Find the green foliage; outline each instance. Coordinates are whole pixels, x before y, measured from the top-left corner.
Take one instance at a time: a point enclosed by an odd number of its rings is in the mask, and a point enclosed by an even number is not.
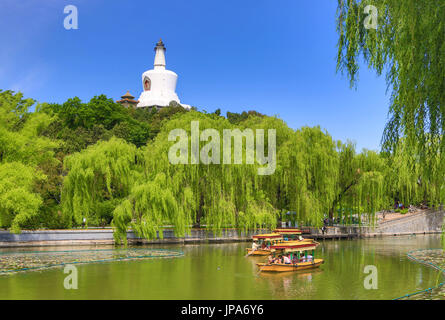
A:
[[[242,164],[238,165],[222,164],[170,164],[168,157],[168,152],[173,143],[167,140],[171,129],[184,129],[187,133],[189,146],[191,142],[191,121],[199,121],[199,130],[210,128],[217,130],[222,138],[224,129],[234,128],[225,118],[212,114],[206,114],[190,111],[176,117],[165,123],[155,140],[147,146],[145,153],[146,172],[153,172],[152,178],[159,172],[163,172],[169,176],[169,188],[176,199],[188,199],[192,197],[191,205],[180,204],[189,210],[194,223],[198,226],[204,224],[211,230],[220,233],[223,226],[231,226],[255,227],[267,225],[275,226],[276,221],[274,217],[275,210],[266,198],[260,187],[257,172],[258,165],[252,165]],[[200,150],[207,142],[200,142]],[[271,215],[270,219],[264,216],[266,212]],[[221,142],[220,155],[223,147]],[[232,157],[234,146],[232,143]],[[189,195],[184,194],[187,190]],[[184,220],[184,224],[189,223]]]
[[[128,198],[124,201],[115,209],[113,223],[115,230],[114,236],[117,243],[124,243],[126,246],[126,233],[129,226],[134,230],[137,236],[148,239],[163,238],[163,232],[161,227],[170,223],[174,224],[175,235],[179,237],[184,236],[186,232],[189,232],[192,221],[191,212],[190,208],[193,206],[191,190],[187,187],[184,189],[180,198],[175,197],[168,183],[165,174],[159,173],[153,181],[143,182],[135,186]]]
[[[168,120],[172,118],[177,114],[182,114],[188,111],[181,106],[176,104],[171,104],[170,106],[159,109],[153,108],[137,108],[136,110],[132,110],[132,116],[138,121],[144,122],[149,124],[151,131],[150,138],[153,139],[159,132],[163,122]]]
[[[31,99],[24,99],[21,93],[0,90],[0,215],[0,226],[10,228],[14,232],[20,232],[20,228],[35,228],[41,226],[39,222],[48,208],[41,206],[46,202],[42,195],[48,180],[43,169],[56,166],[60,163],[54,157],[54,149],[60,145],[58,141],[42,136],[42,132],[50,125],[54,118],[46,113],[38,112],[29,113],[29,108],[36,103]],[[42,105],[37,105],[37,110]]]
[[[34,105],[35,101],[31,99],[23,99],[23,94],[21,93],[14,94],[14,92],[9,90],[6,91],[0,90],[0,127],[9,129],[13,129],[19,122],[28,112],[29,108]]]
[[[87,146],[95,143],[100,140],[107,140],[114,135],[117,137],[122,138],[138,147],[145,145],[150,136],[150,124],[136,120],[133,116],[133,112],[103,95],[93,97],[88,103],[82,103],[78,97],[73,98],[62,104],[53,104],[45,105],[41,110],[49,114],[57,114],[59,122],[54,124],[54,129],[47,132],[50,137],[61,139],[65,142],[64,150],[67,154],[73,151],[79,151],[83,149]]]
[[[249,117],[250,116],[256,116],[260,117],[263,116],[262,114],[252,110],[248,111],[249,112],[244,111],[240,114],[241,113],[235,113],[227,112],[227,118],[230,123],[235,124],[239,124],[243,121],[247,120]],[[217,110],[216,112],[215,110],[215,114],[219,115],[217,112],[219,110],[219,114],[220,113],[220,109]]]
[[[26,226],[33,217],[38,214],[42,201],[40,195],[33,192],[33,187],[36,180],[42,180],[46,177],[40,172],[31,167],[18,162],[4,163],[0,165],[0,227],[10,228],[12,232],[19,233],[22,227]]]
[[[388,88],[392,89],[391,104],[389,109],[390,119],[386,126],[383,138],[385,151],[395,151],[400,137],[405,137],[408,150],[417,153],[424,166],[432,165],[427,160],[432,154],[445,151],[445,142],[442,137],[445,131],[445,26],[444,20],[445,12],[445,2],[435,0],[363,0],[338,0],[337,21],[337,28],[339,36],[338,46],[337,69],[346,72],[352,85],[357,83],[359,67],[358,61],[361,55],[367,64],[379,74],[385,71]],[[365,29],[364,20],[366,16],[363,9],[368,5],[374,5],[378,10],[378,29]]]
[[[128,112],[124,107],[116,103],[111,99],[105,98],[107,97],[103,95],[92,97],[89,103],[82,103],[80,99],[77,97],[70,99],[61,105],[54,104],[53,107],[54,112],[58,114],[63,121],[63,125],[72,129],[75,129],[79,127],[90,128],[97,124],[101,124],[108,130],[112,129],[117,124],[128,118]]]
[[[30,99],[23,99],[21,93],[14,94],[12,91],[0,91],[0,162],[8,162],[17,161],[32,165],[36,165],[44,161],[47,161],[54,156],[53,150],[58,146],[58,142],[49,139],[39,134],[50,124],[53,118],[43,113],[28,113],[28,109],[35,103]]]
[[[103,217],[105,208],[103,202],[115,199],[122,199],[128,195],[135,181],[143,176],[138,161],[140,161],[140,151],[133,145],[127,143],[123,140],[114,137],[108,141],[100,141],[95,145],[65,158],[64,163],[64,168],[68,171],[68,175],[64,178],[62,194],[63,212],[70,224],[78,225],[82,223],[84,217],[88,223],[98,224]]]
[[[277,143],[278,156],[277,154],[278,172],[277,180],[278,188],[274,196],[276,198],[286,200],[280,204],[280,209],[287,211],[295,211],[297,215],[297,220],[318,225],[322,222],[323,217],[329,210],[335,198],[335,183],[338,177],[337,169],[339,164],[339,160],[335,148],[335,143],[330,136],[322,132],[319,127],[312,128],[305,127],[295,132],[290,131],[284,132],[280,135],[284,138],[283,145],[279,147],[280,143]]]
[[[392,90],[389,111],[389,120],[385,128],[382,139],[384,152],[381,156],[386,159],[386,167],[384,175],[384,193],[386,198],[408,204],[421,204],[436,207],[445,201],[445,168],[444,163],[445,141],[444,137],[445,127],[445,2],[436,0],[338,0],[337,21],[338,43],[337,69],[347,73],[352,87],[358,82],[359,60],[362,56],[365,62],[380,75],[385,71],[388,89]],[[378,11],[377,29],[366,29],[364,25],[365,14],[363,9],[368,5],[374,5]],[[381,192],[380,187],[371,189]],[[375,179],[374,184],[380,183]]]

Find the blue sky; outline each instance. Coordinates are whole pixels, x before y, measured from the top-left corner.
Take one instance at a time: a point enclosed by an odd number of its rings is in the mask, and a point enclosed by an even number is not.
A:
[[[85,101],[98,94],[104,94],[116,100],[128,90],[137,98],[142,91],[141,74],[153,66],[155,44],[161,37],[166,45],[167,68],[179,74],[177,92],[182,102],[210,112],[220,107],[224,115],[228,111],[256,110],[269,115],[278,115],[293,128],[319,125],[336,139],[356,141],[357,148],[379,149],[383,129],[387,119],[389,100],[384,77],[379,77],[365,66],[361,67],[357,89],[350,89],[347,78],[336,72],[337,37],[335,19],[337,1],[331,0],[237,0],[165,0],[161,1],[105,0],[1,0],[0,5],[0,89],[22,91],[25,95],[41,102],[63,102],[76,95]],[[78,30],[65,30],[63,23],[66,16],[62,10],[69,4],[76,5],[79,15]]]

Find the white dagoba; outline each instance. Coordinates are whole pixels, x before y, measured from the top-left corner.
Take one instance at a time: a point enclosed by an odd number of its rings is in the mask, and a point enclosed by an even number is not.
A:
[[[143,92],[141,93],[137,107],[162,107],[169,106],[170,102],[174,101],[180,104],[180,101],[175,91],[177,82],[177,75],[174,71],[166,70],[165,53],[166,49],[161,39],[156,45],[155,49],[154,69],[146,71],[142,75],[142,80]],[[188,105],[181,105],[185,108],[188,109],[192,108]]]

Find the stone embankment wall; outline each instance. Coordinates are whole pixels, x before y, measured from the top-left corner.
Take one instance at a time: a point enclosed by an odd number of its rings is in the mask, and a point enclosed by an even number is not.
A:
[[[411,234],[434,233],[441,233],[444,223],[445,211],[430,211],[425,213],[399,218],[388,221],[384,221],[378,224],[377,228],[365,228],[361,231],[363,236],[395,235]]]
[[[321,228],[310,228],[310,234],[304,234],[303,237],[316,239],[320,240],[321,239],[347,239],[359,237],[361,233],[361,227],[357,226],[335,226],[333,227],[327,227],[324,233],[322,232]]]
[[[63,230],[47,230],[23,231],[19,234],[13,234],[8,231],[0,230],[0,247],[32,246],[71,245],[91,245],[114,244],[113,231],[110,227],[105,229],[85,229]],[[246,233],[238,233],[238,229],[228,229],[223,231],[221,235],[214,234],[206,229],[192,229],[191,234],[181,238],[176,238],[172,229],[166,229],[163,234],[163,240],[153,240],[149,241],[138,238],[133,232],[128,232],[127,236],[129,244],[146,244],[169,243],[183,243],[206,242],[250,241],[253,234],[266,232],[266,230],[259,230]]]
[[[390,236],[398,235],[417,234],[441,233],[443,229],[445,215],[445,211],[429,211],[421,213],[405,216],[401,215],[401,217],[394,219],[381,222],[374,227],[362,226],[342,226],[328,227],[323,234],[321,228],[310,228],[310,235],[305,236],[317,239],[335,239],[361,237]]]

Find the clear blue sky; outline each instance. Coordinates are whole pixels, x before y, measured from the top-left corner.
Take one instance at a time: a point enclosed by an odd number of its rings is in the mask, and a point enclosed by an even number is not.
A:
[[[329,0],[157,0],[130,1],[126,0],[0,0],[0,89],[22,91],[25,95],[41,102],[63,102],[76,95],[86,102],[95,95],[104,94],[116,100],[128,90],[137,98],[142,91],[141,74],[153,66],[155,44],[161,37],[166,45],[167,68],[179,74],[177,92],[182,102],[210,112],[220,107],[224,115],[227,111],[236,112],[253,109],[269,115],[278,115],[293,128],[319,125],[336,139],[356,141],[358,148],[379,149],[383,129],[387,119],[389,100],[384,77],[377,77],[373,71],[362,65],[357,90],[350,89],[347,78],[336,72],[337,37],[335,19],[337,1]],[[63,8],[69,4],[77,5],[79,13],[79,30],[65,30]]]

